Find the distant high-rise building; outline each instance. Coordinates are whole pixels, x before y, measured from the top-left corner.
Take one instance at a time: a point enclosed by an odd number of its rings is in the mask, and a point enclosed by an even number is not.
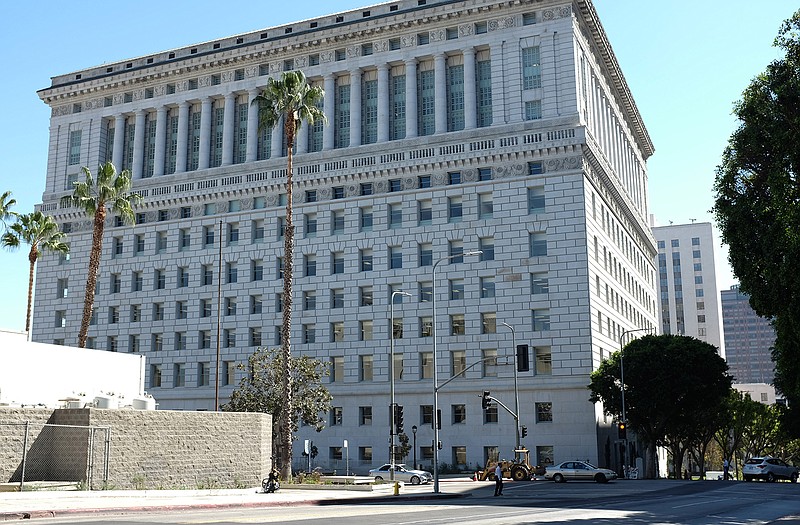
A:
[[[657,242],[660,297],[660,311],[662,334],[679,334],[695,337],[719,348],[720,355],[725,356],[721,326],[721,315],[715,271],[714,244],[711,223],[705,222],[659,227],[653,227],[653,234]]]
[[[726,359],[735,383],[772,383],[774,378],[774,364],[771,358],[771,350],[775,340],[774,330],[769,321],[757,315],[749,303],[749,296],[741,292],[738,285],[721,292],[722,317],[725,337]]]

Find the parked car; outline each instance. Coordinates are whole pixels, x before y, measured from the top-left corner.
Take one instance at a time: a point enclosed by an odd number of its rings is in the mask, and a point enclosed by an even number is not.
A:
[[[761,479],[769,482],[773,482],[779,479],[789,480],[793,483],[797,482],[799,470],[798,467],[789,465],[781,459],[766,456],[764,457],[755,457],[747,460],[743,466],[742,473],[745,481],[751,481],[755,479]]]
[[[416,485],[429,482],[433,479],[432,474],[426,471],[410,469],[407,469],[404,464],[395,464],[394,480],[401,481]],[[389,481],[391,477],[390,464],[385,464],[380,467],[369,470],[369,476],[374,478],[376,482]]]
[[[552,480],[559,483],[569,480],[578,480],[595,481],[599,483],[603,483],[617,478],[617,474],[613,470],[597,467],[585,461],[566,461],[559,464],[546,467],[545,475],[545,479]]]

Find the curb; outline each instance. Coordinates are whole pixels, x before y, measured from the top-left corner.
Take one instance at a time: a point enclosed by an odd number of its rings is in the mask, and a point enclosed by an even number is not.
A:
[[[0,513],[0,522],[28,519],[47,518],[66,516],[97,516],[109,514],[118,515],[132,513],[159,512],[194,510],[282,507],[305,506],[328,506],[352,504],[385,503],[414,500],[430,500],[462,498],[469,496],[457,493],[409,495],[362,496],[350,498],[334,499],[316,499],[289,501],[270,501],[258,502],[224,503],[182,504],[146,506],[117,507],[78,509],[42,510],[23,512],[10,512]]]

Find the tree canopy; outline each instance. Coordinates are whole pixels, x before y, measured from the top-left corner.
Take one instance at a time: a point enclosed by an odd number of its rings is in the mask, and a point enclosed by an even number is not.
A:
[[[733,109],[740,124],[730,137],[716,172],[714,213],[722,235],[722,241],[730,246],[729,259],[742,291],[750,295],[750,303],[759,315],[772,319],[777,338],[773,353],[776,369],[775,387],[788,398],[790,407],[800,404],[800,273],[796,269],[800,256],[800,109],[800,10],[780,27],[780,31],[773,44],[785,52],[785,57],[769,64],[766,70],[753,79]]]
[[[280,426],[274,423],[281,420],[289,421],[291,433],[297,432],[299,421],[314,427],[318,432],[324,428],[325,422],[321,414],[328,412],[331,407],[332,396],[321,381],[330,374],[327,366],[318,360],[305,355],[290,358],[288,369],[290,370],[290,385],[294,401],[288,415],[281,379],[284,373],[283,354],[279,349],[259,348],[249,356],[247,365],[240,365],[240,369],[247,371],[238,387],[232,394],[229,402],[221,407],[223,411],[240,412],[263,412],[273,415],[273,446],[277,448],[281,446],[277,439],[281,431]]]
[[[727,365],[712,345],[691,337],[672,335],[647,335],[633,341],[601,363],[600,367],[591,375],[590,390],[590,402],[602,402],[604,412],[622,421],[622,377],[624,373],[625,411],[628,427],[636,432],[648,444],[649,456],[653,459],[656,445],[668,445],[706,427],[708,414],[720,411],[731,390],[731,379],[727,374]],[[656,472],[648,472],[646,477],[653,477]],[[654,465],[655,461],[647,461],[648,466]]]

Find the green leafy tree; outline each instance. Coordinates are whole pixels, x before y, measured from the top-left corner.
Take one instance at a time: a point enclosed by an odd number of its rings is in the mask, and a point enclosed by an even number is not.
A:
[[[785,57],[769,64],[764,72],[754,78],[734,107],[734,113],[739,120],[739,126],[732,134],[716,172],[714,213],[722,235],[722,241],[730,246],[729,259],[742,291],[750,295],[750,304],[759,315],[773,320],[777,338],[773,352],[776,369],[775,386],[788,398],[790,407],[800,407],[800,273],[795,269],[800,256],[800,160],[800,10],[780,27],[773,45],[785,51]],[[792,419],[797,426],[793,431],[800,436],[800,418],[796,414]]]
[[[16,204],[16,200],[10,197],[12,194],[10,190],[0,194],[0,220],[4,226],[7,225],[7,221],[16,215],[11,209]]]
[[[69,254],[69,246],[65,241],[66,237],[64,233],[60,231],[59,226],[51,216],[43,214],[40,210],[27,214],[17,215],[17,222],[10,225],[0,240],[3,246],[12,249],[17,249],[22,244],[28,244],[30,248],[28,256],[29,264],[29,280],[26,315],[26,332],[30,332],[35,266],[37,261],[41,255],[48,252],[59,254]]]
[[[312,426],[319,432],[325,427],[325,421],[320,415],[330,411],[332,396],[321,381],[330,374],[328,366],[317,360],[305,355],[289,358],[288,368],[284,366],[284,355],[279,349],[259,348],[249,356],[247,365],[239,365],[240,369],[247,372],[241,380],[239,386],[232,394],[229,402],[221,407],[223,411],[236,412],[264,412],[273,416],[273,453],[280,451],[279,439],[282,430],[274,422],[284,420],[289,421],[293,439],[299,422]],[[289,407],[285,406],[282,377],[286,368],[290,371],[289,385],[295,402]]]
[[[78,337],[78,346],[84,349],[92,315],[94,298],[102,253],[103,237],[107,215],[109,211],[120,216],[124,223],[132,225],[135,221],[133,206],[141,202],[142,198],[139,194],[131,192],[131,175],[126,169],[119,173],[110,161],[99,166],[96,179],[87,167],[81,168],[86,179],[74,183],[74,191],[72,195],[65,198],[65,202],[81,209],[89,216],[93,218],[93,233],[85,292],[84,305],[81,324]]]
[[[690,337],[671,335],[648,335],[633,341],[601,363],[600,367],[593,373],[588,387],[591,391],[590,402],[601,402],[606,413],[618,419],[622,418],[622,392],[621,370],[624,366],[625,406],[629,429],[635,430],[647,445],[648,456],[646,478],[655,478],[655,446],[668,444],[668,435],[681,436],[681,428],[697,426],[692,424],[705,413],[706,407],[719,407],[730,391],[731,379],[727,374],[727,365],[712,345]]]
[[[252,102],[258,106],[259,130],[269,130],[282,123],[287,154],[286,191],[286,210],[284,240],[283,275],[284,279],[281,338],[281,346],[285,368],[281,380],[285,397],[282,401],[283,405],[288,408],[288,413],[292,413],[292,390],[289,386],[290,377],[291,339],[294,235],[293,216],[293,150],[297,131],[304,121],[311,127],[317,119],[325,122],[326,118],[319,106],[325,94],[321,88],[310,85],[301,71],[284,72],[280,80],[269,79],[266,87]],[[278,418],[278,427],[282,430],[278,440],[279,446],[279,463],[282,477],[285,481],[291,479],[292,437],[291,420]]]
[[[748,396],[737,390],[732,389],[726,402],[723,412],[727,417],[722,418],[715,434],[714,439],[719,447],[722,458],[734,462],[734,470],[738,473],[738,465],[735,459],[740,456],[738,452],[742,446],[744,435],[750,422],[753,418],[758,404]]]

